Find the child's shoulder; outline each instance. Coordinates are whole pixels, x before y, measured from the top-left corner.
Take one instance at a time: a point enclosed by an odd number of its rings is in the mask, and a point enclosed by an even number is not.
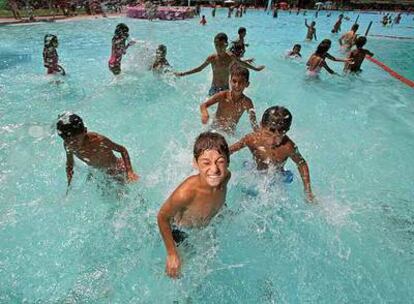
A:
[[[191,199],[194,195],[199,184],[199,175],[197,174],[198,175],[193,175],[188,177],[178,186],[174,192],[174,196],[178,199],[183,200],[187,200]]]

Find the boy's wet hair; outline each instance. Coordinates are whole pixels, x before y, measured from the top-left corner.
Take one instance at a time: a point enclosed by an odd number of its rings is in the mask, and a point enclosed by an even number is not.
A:
[[[75,114],[71,113],[65,113],[58,116],[58,121],[56,125],[58,135],[64,139],[66,139],[83,133],[87,131],[83,123],[83,121],[81,117]]]
[[[261,126],[268,128],[273,132],[277,130],[278,131],[282,131],[287,132],[290,128],[292,121],[292,115],[289,110],[281,106],[274,106],[267,109],[264,113],[262,117]]]
[[[238,30],[238,34],[246,33],[246,28],[244,27],[240,27]]]
[[[44,38],[44,45],[45,47],[49,47],[58,42],[57,36],[56,36],[52,34],[46,34]]]
[[[214,38],[214,41],[222,41],[226,43],[228,43],[228,36],[224,33],[220,32],[222,33],[218,33]]]
[[[331,46],[332,43],[330,39],[323,39],[321,42],[321,44],[326,44],[330,46]]]
[[[209,150],[214,150],[218,152],[218,153],[226,158],[228,165],[230,162],[230,154],[228,145],[224,137],[218,133],[207,131],[209,132],[204,132],[199,135],[196,140],[194,145],[193,154],[196,161],[197,161],[204,151]]]
[[[249,82],[249,71],[248,69],[243,67],[237,66],[237,67],[232,69],[231,72],[231,78],[235,76],[239,76],[245,79],[246,82]]]
[[[365,36],[361,36],[357,38],[355,42],[355,44],[357,48],[361,48],[366,44],[367,40]]]
[[[127,34],[129,33],[129,29],[127,25],[123,23],[119,23],[116,27],[115,31],[115,35],[118,36],[119,36],[123,34]]]
[[[327,53],[331,46],[331,40],[327,39],[324,39],[318,46],[315,52],[315,54],[319,55],[323,55]]]
[[[301,49],[301,45],[300,44],[296,44],[292,47],[294,48],[298,48]]]
[[[353,31],[357,31],[359,27],[359,24],[356,23],[352,25],[351,30]]]

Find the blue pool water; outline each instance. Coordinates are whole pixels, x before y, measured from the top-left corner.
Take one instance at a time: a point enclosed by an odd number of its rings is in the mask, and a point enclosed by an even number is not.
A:
[[[317,47],[317,42],[305,42],[304,17],[282,13],[275,19],[261,11],[250,10],[242,19],[226,19],[226,11],[220,9],[215,19],[204,9],[209,25],[200,27],[197,19],[176,22],[146,21],[121,18],[0,27],[0,303],[410,303],[414,297],[414,242],[413,179],[414,91],[369,62],[364,63],[362,76],[349,77],[322,75],[320,80],[306,79],[304,61]],[[291,162],[286,167],[296,175],[293,184],[268,187],[269,180],[242,166],[251,156],[247,150],[233,155],[230,167],[232,172],[227,203],[229,208],[207,228],[190,236],[192,248],[183,254],[184,263],[182,280],[173,281],[164,276],[165,250],[158,232],[155,216],[163,201],[182,180],[191,173],[192,145],[196,136],[207,128],[201,125],[198,105],[205,97],[211,81],[211,69],[184,78],[156,77],[146,69],[158,43],[168,47],[168,60],[179,72],[198,66],[213,51],[212,36],[223,30],[234,40],[239,26],[247,27],[248,56],[267,66],[263,72],[251,72],[250,87],[245,91],[255,104],[259,119],[266,107],[283,104],[294,114],[290,134],[309,164],[314,191],[319,203],[315,206],[305,204],[297,170]],[[128,148],[134,168],[141,177],[139,183],[130,185],[123,195],[116,195],[116,189],[103,188],[100,179],[87,180],[88,170],[80,161],[76,162],[73,187],[66,197],[65,156],[61,139],[55,134],[54,125],[57,114],[71,110],[82,116],[89,129],[104,134]],[[414,43],[369,37],[367,46],[379,59],[413,80]],[[107,68],[113,31],[118,22],[128,23],[131,36],[141,41],[129,50],[123,61],[123,74],[115,79]],[[60,59],[68,74],[59,85],[46,75],[42,63],[42,40],[46,33],[58,34]],[[383,29],[379,24],[380,14],[362,14],[359,19],[362,32],[373,19],[372,33],[413,36],[413,19],[404,16],[401,25]],[[323,11],[317,20],[317,37],[338,40],[330,31],[338,13],[328,19]],[[300,62],[285,60],[282,54],[295,43],[301,43],[304,60]],[[242,117],[236,136],[227,138],[231,144],[250,130],[248,118]],[[343,23],[343,30],[349,28],[357,15],[350,12],[351,21]],[[333,43],[331,54],[341,56],[338,45]],[[343,65],[327,62],[339,73]],[[243,189],[254,189],[256,195],[250,195]]]

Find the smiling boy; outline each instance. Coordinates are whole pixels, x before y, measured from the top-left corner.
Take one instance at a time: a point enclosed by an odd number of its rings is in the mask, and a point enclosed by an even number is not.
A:
[[[175,279],[180,276],[181,260],[177,248],[180,244],[186,238],[187,234],[184,230],[192,228],[201,228],[207,226],[211,220],[220,210],[225,202],[227,190],[227,185],[231,175],[228,169],[229,163],[229,149],[226,140],[219,133],[206,132],[199,135],[194,145],[193,156],[194,154],[193,166],[198,170],[198,174],[189,177],[180,184],[164,203],[159,212],[157,218],[159,229],[163,239],[167,251],[166,268],[167,275]]]

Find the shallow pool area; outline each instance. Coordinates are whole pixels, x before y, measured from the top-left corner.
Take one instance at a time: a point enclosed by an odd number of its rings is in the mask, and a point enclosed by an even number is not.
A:
[[[281,11],[277,20],[262,11],[249,10],[243,18],[227,18],[227,11],[221,9],[213,19],[210,10],[202,9],[209,23],[202,28],[197,18],[183,21],[155,21],[115,18],[0,27],[0,229],[0,303],[411,303],[414,298],[414,228],[413,189],[414,169],[410,166],[414,153],[414,90],[391,76],[369,61],[364,61],[362,74],[357,76],[331,76],[322,71],[320,79],[308,79],[305,73],[305,62],[319,42],[305,42],[304,16]],[[250,85],[245,92],[254,102],[259,121],[265,109],[274,105],[284,105],[294,114],[290,136],[308,162],[313,190],[319,202],[315,205],[306,204],[299,174],[293,162],[288,161],[287,168],[295,174],[293,184],[268,186],[269,180],[243,165],[253,159],[247,148],[231,156],[230,168],[232,175],[228,189],[227,208],[206,228],[190,235],[191,248],[183,252],[182,279],[172,280],[165,275],[165,249],[158,230],[156,215],[162,203],[184,178],[195,172],[191,166],[193,142],[199,133],[209,128],[200,122],[199,105],[206,97],[213,75],[209,67],[200,73],[181,78],[155,75],[148,69],[159,43],[168,46],[167,59],[176,71],[184,71],[196,67],[214,52],[213,36],[224,31],[234,41],[239,26],[247,27],[247,57],[254,57],[256,65],[265,64],[264,71],[250,73]],[[89,130],[105,135],[128,148],[134,170],[141,176],[139,183],[127,185],[120,195],[115,186],[107,186],[100,176],[88,180],[89,168],[77,159],[72,187],[66,196],[65,154],[62,141],[55,132],[56,117],[65,110],[80,114]],[[369,37],[366,47],[374,53],[375,57],[406,77],[414,80],[414,41]],[[113,32],[118,22],[125,22],[138,43],[129,49],[122,63],[122,74],[115,78],[107,68]],[[67,73],[65,77],[46,76],[42,60],[43,38],[49,32],[59,37],[59,58]],[[373,20],[372,34],[414,36],[412,16],[404,15],[400,25],[385,29],[379,24],[380,14],[359,14],[361,34]],[[316,20],[318,41],[328,37],[333,43],[330,53],[341,58],[337,35],[329,33],[339,13],[321,12]],[[226,138],[232,144],[252,130],[246,115],[241,118],[236,134]],[[302,61],[286,60],[283,54],[296,43],[302,44]],[[347,13],[351,20],[343,23],[342,32],[351,27],[358,13]],[[327,62],[332,69],[342,74],[342,63]],[[309,21],[314,13],[308,12]]]

